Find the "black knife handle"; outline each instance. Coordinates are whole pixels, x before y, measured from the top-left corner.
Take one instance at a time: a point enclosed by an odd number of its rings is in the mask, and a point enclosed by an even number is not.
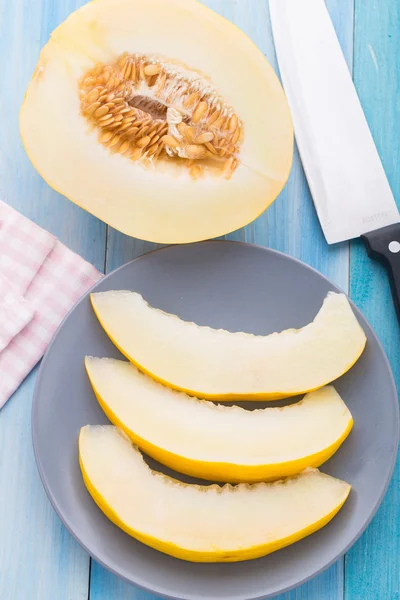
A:
[[[382,263],[385,267],[389,276],[394,304],[396,309],[398,319],[400,323],[400,223],[396,223],[370,232],[360,236],[366,246],[367,252],[369,257]]]

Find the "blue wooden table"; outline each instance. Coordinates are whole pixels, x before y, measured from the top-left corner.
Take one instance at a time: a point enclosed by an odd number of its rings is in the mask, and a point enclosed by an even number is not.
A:
[[[30,433],[30,411],[35,375],[34,371],[0,413],[0,600],[156,600],[152,596],[127,585],[92,561],[66,531],[53,511],[41,485],[34,461]],[[125,237],[84,212],[49,188],[35,171],[25,154],[19,137],[18,112],[41,47],[48,39],[50,33],[67,15],[81,4],[81,0],[0,0],[0,54],[3,72],[0,85],[0,197],[49,230],[101,270],[107,272],[152,248],[150,244]],[[384,345],[400,385],[400,338],[386,277],[381,267],[368,259],[359,241],[328,248],[322,235],[297,152],[288,185],[271,208],[253,224],[229,237],[272,247],[297,257],[318,269],[347,291],[372,324]],[[327,0],[330,11],[394,194],[400,203],[400,0]],[[397,467],[389,490],[377,515],[364,535],[345,557],[316,579],[278,600],[400,600],[400,471]],[[205,0],[208,5],[238,25],[255,41],[276,69],[276,61],[271,34],[267,0]]]

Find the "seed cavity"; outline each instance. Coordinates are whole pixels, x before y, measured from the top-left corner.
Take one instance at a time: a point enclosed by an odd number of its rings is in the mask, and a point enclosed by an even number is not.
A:
[[[218,174],[229,179],[238,166],[240,146],[243,136],[242,126],[237,114],[216,91],[205,77],[176,62],[144,55],[124,53],[113,64],[99,64],[83,76],[79,86],[82,116],[98,131],[98,140],[111,152],[118,152],[128,159],[146,164],[146,159],[153,161],[173,161],[177,164],[186,165],[192,178],[196,179],[207,173]]]

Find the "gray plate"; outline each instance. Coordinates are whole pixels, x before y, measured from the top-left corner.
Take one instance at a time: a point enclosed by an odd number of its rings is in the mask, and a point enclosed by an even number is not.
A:
[[[67,528],[90,555],[107,568],[128,581],[159,595],[176,599],[205,600],[217,599],[246,600],[272,597],[297,585],[316,575],[343,554],[359,536],[374,515],[388,485],[394,465],[398,442],[399,417],[396,390],[388,361],[380,344],[367,322],[354,306],[355,312],[368,337],[367,347],[361,358],[350,372],[336,382],[336,387],[354,415],[355,426],[349,438],[322,470],[352,483],[353,489],[349,499],[337,517],[321,531],[290,547],[258,560],[234,564],[193,564],[177,560],[144,546],[121,531],[102,514],[85,489],[78,466],[77,439],[81,426],[108,422],[96,401],[84,371],[83,360],[85,355],[117,357],[121,356],[98,324],[86,295],[71,311],[59,329],[43,360],[37,380],[33,404],[32,426],[35,456],[44,487],[57,513]],[[154,306],[202,325],[262,334],[305,325],[314,318],[327,292],[338,288],[313,269],[280,253],[250,245],[228,242],[207,242],[188,246],[174,246],[145,255],[110,274],[95,286],[95,290],[126,289],[138,291]]]

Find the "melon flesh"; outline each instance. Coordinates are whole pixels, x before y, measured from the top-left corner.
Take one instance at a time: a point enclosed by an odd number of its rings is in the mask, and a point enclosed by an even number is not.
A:
[[[235,333],[203,327],[182,320],[175,316],[149,306],[140,294],[127,291],[109,291],[91,294],[93,308],[106,333],[125,356],[143,371],[162,383],[201,398],[225,400],[236,399],[244,400],[263,399],[269,400],[291,396],[317,389],[343,375],[357,360],[363,351],[366,341],[366,337],[353,312],[345,294],[329,293],[313,322],[298,330],[293,329],[265,336],[257,336],[245,333]]]
[[[353,422],[350,412],[334,388],[330,386],[306,395],[302,401],[283,408],[268,408],[251,411],[235,406],[229,407],[195,399],[181,392],[169,389],[141,373],[130,363],[113,359],[86,357],[85,362],[88,375],[99,403],[112,423],[120,427],[139,448],[160,462],[177,471],[203,479],[227,482],[261,481],[293,475],[310,466],[317,467],[330,458],[350,432]]]
[[[293,129],[285,97],[274,71],[254,44],[235,26],[194,0],[97,0],[80,8],[55,30],[42,52],[21,110],[20,125],[24,145],[33,164],[51,186],[80,206],[119,230],[132,236],[156,242],[191,242],[225,234],[254,220],[277,196],[287,180],[291,165],[293,149]],[[126,53],[130,56],[141,54],[199,82],[201,90],[208,84],[228,108],[228,117],[234,111],[243,127],[237,151],[233,151],[236,166],[228,178],[198,164],[199,176],[194,177],[184,158],[158,160],[143,153],[144,162],[128,158],[117,143],[111,150],[99,143],[99,129],[94,128],[82,113],[79,87],[86,74],[101,65],[111,64]],[[165,101],[169,108],[181,108],[178,100]],[[151,95],[151,87],[142,92]]]
[[[140,452],[114,426],[87,426],[81,429],[79,440],[80,465],[86,486],[95,501],[108,518],[127,533],[142,542],[158,550],[176,557],[195,562],[233,562],[259,557],[293,543],[318,530],[330,521],[340,509],[349,495],[350,485],[311,468],[296,477],[275,483],[231,486],[201,486],[185,484],[153,471],[146,465]]]

